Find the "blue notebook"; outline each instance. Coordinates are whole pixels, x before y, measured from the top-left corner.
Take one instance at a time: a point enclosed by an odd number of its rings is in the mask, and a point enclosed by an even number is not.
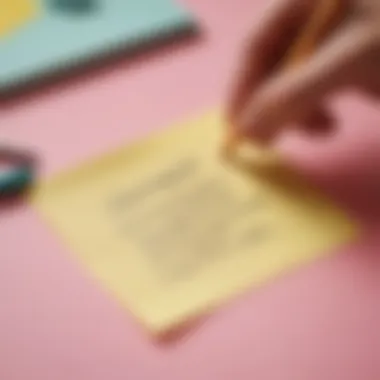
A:
[[[123,50],[134,49],[170,37],[195,30],[195,22],[191,14],[173,0],[33,0],[40,2],[40,13],[33,19],[8,36],[0,40],[0,90],[10,89],[61,70],[80,65],[104,55]]]

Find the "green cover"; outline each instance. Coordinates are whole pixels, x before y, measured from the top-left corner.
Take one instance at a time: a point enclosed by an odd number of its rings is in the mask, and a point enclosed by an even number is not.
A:
[[[170,0],[42,0],[42,14],[35,20],[25,25],[7,38],[0,40],[0,89],[5,90],[58,71],[82,64],[100,56],[122,50],[134,49],[168,37],[195,29],[195,23],[193,17],[186,9]]]

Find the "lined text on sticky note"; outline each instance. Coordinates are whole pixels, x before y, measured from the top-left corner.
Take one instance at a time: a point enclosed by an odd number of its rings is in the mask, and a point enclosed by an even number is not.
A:
[[[108,289],[153,333],[160,334],[214,308],[233,296],[253,286],[259,285],[283,272],[322,256],[337,246],[351,240],[355,234],[355,228],[345,215],[322,195],[310,188],[273,158],[258,155],[250,165],[248,160],[241,170],[222,161],[218,155],[219,140],[223,133],[220,118],[216,112],[205,116],[123,149],[40,185],[33,196],[34,204],[56,228],[81,262]]]

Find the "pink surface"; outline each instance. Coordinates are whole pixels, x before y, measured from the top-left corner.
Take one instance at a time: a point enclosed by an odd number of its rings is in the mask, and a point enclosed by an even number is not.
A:
[[[96,284],[92,281],[33,212],[24,206],[0,211],[0,380],[7,380],[150,380],[211,380],[215,379],[264,380],[379,380],[380,373],[380,114],[375,112],[375,105],[368,105],[356,99],[345,99],[337,106],[344,119],[342,131],[331,139],[313,143],[294,138],[284,142],[284,148],[294,162],[314,181],[321,185],[363,222],[366,236],[356,245],[329,259],[300,271],[241,298],[218,312],[185,337],[169,344],[154,344],[125,311]],[[199,112],[222,101],[233,58],[250,20],[254,20],[265,2],[250,0],[187,0],[203,24],[204,38],[197,43],[162,51],[136,63],[122,62],[92,76],[53,88],[0,111],[0,139],[31,147],[39,151],[43,160],[43,174],[49,174],[110,149],[137,135]]]

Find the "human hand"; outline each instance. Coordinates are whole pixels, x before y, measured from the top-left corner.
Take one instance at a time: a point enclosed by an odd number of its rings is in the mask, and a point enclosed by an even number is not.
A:
[[[229,119],[239,134],[259,142],[270,142],[286,129],[294,126],[308,132],[325,132],[334,128],[334,118],[326,107],[326,97],[348,88],[354,88],[376,97],[380,96],[380,0],[343,0],[345,11],[338,26],[328,31],[322,43],[310,57],[292,70],[281,71],[281,62],[304,26],[305,20],[309,19],[318,0],[277,0],[256,26],[255,30],[248,37],[244,53],[240,60],[228,108]]]

